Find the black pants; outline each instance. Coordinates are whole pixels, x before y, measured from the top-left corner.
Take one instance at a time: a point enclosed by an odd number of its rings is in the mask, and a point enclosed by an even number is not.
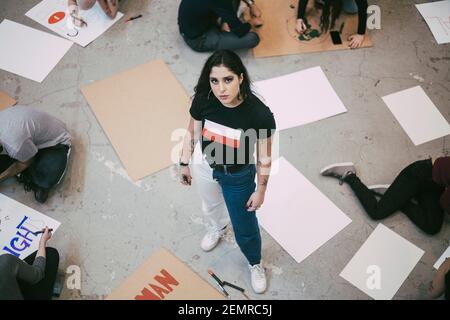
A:
[[[21,173],[21,181],[30,186],[30,189],[35,189],[36,187],[46,189],[50,189],[58,183],[64,175],[67,165],[70,147],[61,144],[52,147],[39,150],[32,163],[26,170]],[[0,172],[2,172],[9,168],[15,161],[15,160],[5,155],[0,155]]]
[[[27,284],[19,280],[19,286],[22,294],[25,300],[49,300],[52,298],[54,286],[58,270],[59,262],[59,254],[57,250],[53,248],[47,247],[46,250],[46,261],[45,276],[41,281],[36,284],[32,285]],[[31,265],[32,265],[36,256],[37,252],[35,252],[23,260],[26,262]]]
[[[214,26],[200,37],[193,39],[188,38],[182,34],[184,40],[189,47],[195,51],[200,52],[210,52],[223,49],[233,50],[248,49],[256,47],[259,44],[260,40],[259,36],[255,32],[250,32],[245,35],[240,37],[233,33],[221,31],[218,26]],[[233,0],[233,8],[237,14],[238,9],[240,4],[240,0]]]
[[[384,219],[399,210],[408,216],[411,221],[427,234],[435,234],[439,232],[443,223],[444,213],[439,203],[441,194],[445,189],[432,181],[432,161],[429,159],[415,162],[403,169],[379,201],[376,200],[375,194],[364,185],[356,175],[350,175],[345,180],[350,186],[366,211],[371,218],[375,220]]]
[[[218,27],[214,27],[208,31],[200,37],[194,39],[190,39],[182,35],[186,43],[189,47],[195,51],[200,52],[211,52],[217,50],[225,49],[232,50],[248,49],[256,47],[260,41],[259,37],[255,32],[250,32],[243,36],[239,37],[231,32],[225,32],[218,29]]]

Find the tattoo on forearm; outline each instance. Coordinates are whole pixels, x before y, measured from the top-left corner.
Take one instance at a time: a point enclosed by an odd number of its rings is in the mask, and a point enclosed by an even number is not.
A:
[[[262,177],[262,181],[258,184],[265,187],[266,187],[268,183],[268,177],[264,177],[263,179]]]

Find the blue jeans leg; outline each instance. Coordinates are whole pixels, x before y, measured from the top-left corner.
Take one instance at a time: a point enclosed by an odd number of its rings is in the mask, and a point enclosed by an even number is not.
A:
[[[255,181],[256,169],[254,165],[249,165],[235,173],[225,173],[214,170],[212,178],[216,179],[222,188],[224,199],[228,210],[235,235],[236,241],[249,263],[252,265],[260,263],[261,259],[261,237],[256,212],[247,212],[246,204],[256,187]]]
[[[354,14],[358,13],[358,7],[355,0],[343,0],[343,9],[345,13],[350,14]]]

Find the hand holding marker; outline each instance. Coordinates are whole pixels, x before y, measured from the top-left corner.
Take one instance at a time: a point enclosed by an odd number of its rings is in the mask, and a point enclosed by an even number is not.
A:
[[[34,234],[37,235],[42,234],[46,231],[45,230],[44,228],[43,230],[35,232]],[[52,229],[48,229],[49,232],[52,232],[54,230]]]

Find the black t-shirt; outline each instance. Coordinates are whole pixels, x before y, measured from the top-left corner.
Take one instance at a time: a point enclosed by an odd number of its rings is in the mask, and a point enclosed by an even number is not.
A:
[[[228,23],[232,33],[236,34],[239,38],[245,35],[251,30],[251,25],[248,23],[242,23],[237,16],[237,8],[234,8],[233,0],[182,0],[179,8],[178,17],[178,21],[180,33],[184,34],[187,38],[192,39],[199,37],[217,25],[217,19],[222,17],[222,21]]]
[[[239,106],[232,108],[224,106],[215,96],[211,95],[209,99],[200,97],[194,98],[190,110],[190,114],[195,120],[202,121],[202,150],[206,157],[209,163],[224,164],[230,165],[255,163],[255,159],[254,155],[257,139],[263,139],[268,138],[275,132],[276,126],[273,114],[267,106],[254,95],[247,97]]]

